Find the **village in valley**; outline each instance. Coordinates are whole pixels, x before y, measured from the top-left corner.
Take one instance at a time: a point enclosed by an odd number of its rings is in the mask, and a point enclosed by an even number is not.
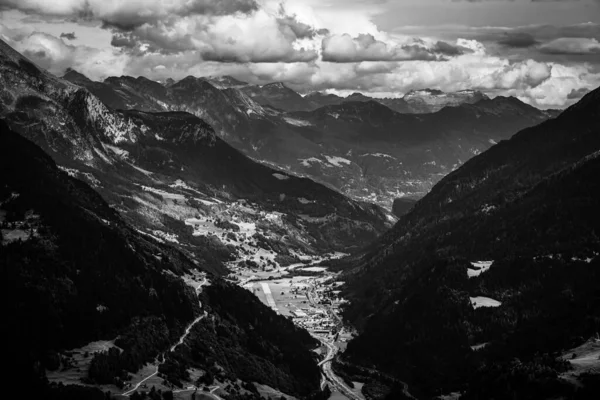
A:
[[[249,270],[244,267],[230,267],[234,272],[230,278],[241,286],[255,294],[262,302],[278,313],[289,318],[297,325],[306,329],[313,334],[329,337],[337,337],[342,328],[342,322],[339,316],[339,308],[346,301],[340,297],[342,282],[335,279],[336,275],[328,271],[326,267],[320,266],[310,266],[322,262],[323,258],[308,258],[301,263],[279,268],[253,269]],[[340,257],[334,254],[332,258]]]
[[[360,391],[363,383],[353,382],[354,387],[350,387],[331,370],[331,362],[339,352],[344,351],[348,342],[355,333],[343,325],[340,307],[347,301],[340,296],[343,282],[336,279],[338,274],[330,271],[325,265],[328,260],[343,257],[343,253],[334,253],[324,257],[303,255],[298,257],[302,262],[283,267],[274,267],[267,265],[258,265],[248,268],[247,263],[233,263],[228,266],[232,272],[229,279],[253,293],[265,304],[279,314],[288,318],[298,326],[304,328],[315,338],[321,342],[321,347],[315,350],[322,358],[319,364],[322,371],[321,387],[329,385],[333,393],[332,398],[359,400],[364,398]]]

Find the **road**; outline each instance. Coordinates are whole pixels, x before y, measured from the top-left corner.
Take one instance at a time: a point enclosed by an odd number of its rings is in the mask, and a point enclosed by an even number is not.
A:
[[[156,365],[156,367],[155,372],[143,379],[139,382],[130,390],[121,394],[124,396],[128,396],[132,393],[136,391],[140,386],[142,384],[149,379],[157,375],[158,371],[158,365]]]
[[[364,397],[360,394],[356,393],[339,377],[334,372],[331,367],[331,363],[335,357],[339,350],[334,342],[320,336],[313,334],[311,335],[319,340],[324,345],[327,347],[327,354],[323,360],[318,363],[326,380],[330,382],[335,390],[352,400],[364,400]],[[330,307],[318,303],[314,300],[316,288],[312,284],[307,292],[307,296],[310,304],[316,307],[324,308],[331,316],[332,319],[337,320],[338,324],[338,329],[341,328],[342,321],[340,317],[336,315]],[[324,382],[321,382],[322,389],[324,386]]]
[[[158,374],[159,366],[163,364],[166,359],[164,353],[159,357],[155,358],[155,371],[151,374],[141,380],[131,389],[121,394],[124,396],[130,396],[134,392],[146,381]],[[187,326],[183,334],[179,339],[169,350],[169,352],[173,352],[180,345],[185,341],[185,339],[189,334],[193,326],[195,325],[203,319],[208,315],[206,311],[202,315],[198,317]],[[197,295],[199,293],[204,285],[206,285],[207,281],[206,277],[204,277],[203,281],[194,287]],[[221,399],[219,397],[213,394],[217,399]],[[202,307],[200,300],[199,302],[200,307]],[[159,358],[163,360],[159,362]],[[194,388],[189,390],[195,390]]]
[[[221,387],[219,386],[215,386],[209,387],[209,392],[205,392],[200,389],[199,387],[193,386],[185,389],[174,390],[173,393],[178,393],[192,391],[197,392],[195,391],[200,391],[205,394],[213,396],[215,399],[220,400],[224,400],[219,396],[213,393]]]
[[[335,374],[331,367],[331,363],[337,354],[338,350],[334,343],[316,335],[312,336],[319,340],[320,340],[322,344],[326,346],[328,350],[326,357],[318,364],[327,380],[332,384],[333,389],[338,391],[345,396],[352,400],[365,400],[363,396],[354,392],[343,380]]]

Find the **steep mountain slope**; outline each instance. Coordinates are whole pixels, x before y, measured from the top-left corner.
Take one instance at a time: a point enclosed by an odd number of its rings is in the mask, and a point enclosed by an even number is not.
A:
[[[116,394],[121,393],[123,385],[147,363],[158,364],[168,380],[180,387],[191,380],[186,374],[172,375],[166,366],[176,363],[186,372],[192,366],[199,371],[210,371],[219,364],[218,378],[220,382],[253,381],[282,388],[291,394],[304,397],[318,391],[320,375],[311,351],[316,343],[307,333],[266,307],[245,290],[210,275],[211,285],[204,272],[177,250],[139,233],[131,227],[89,186],[61,171],[47,154],[0,121],[0,262],[7,285],[4,290],[7,301],[3,302],[7,363],[10,367],[4,377],[17,387],[24,387],[46,398],[104,398],[98,387]],[[219,341],[219,351],[208,355],[202,346],[215,342],[227,332],[248,331],[245,335],[229,335],[227,341]],[[60,382],[79,373],[86,388],[48,384],[47,373],[51,382]],[[110,351],[93,353],[70,349],[93,346],[100,338]],[[74,355],[87,359],[86,373],[74,365]],[[179,359],[178,355],[189,352],[191,348],[198,348],[193,359]],[[178,341],[177,351],[166,351]],[[168,354],[162,363],[159,354]],[[186,325],[194,334],[186,335]],[[203,281],[193,279],[204,275]]]
[[[246,259],[248,252],[259,253],[272,267],[285,260],[292,261],[296,254],[309,254],[350,249],[360,241],[373,239],[386,228],[386,216],[376,207],[350,200],[339,193],[305,178],[299,178],[254,162],[216,136],[212,127],[193,115],[182,112],[149,113],[140,111],[111,109],[86,89],[52,76],[40,70],[5,44],[1,51],[2,92],[0,113],[12,127],[44,148],[70,173],[88,181],[138,229],[176,244],[196,261],[211,264],[214,272],[226,273],[222,262]],[[203,81],[191,78],[175,83],[169,89],[143,78],[133,79],[119,79],[122,88],[139,88],[139,98],[154,99],[163,91],[176,99],[187,98],[201,103],[213,97],[199,98],[193,92],[205,88],[228,107],[235,107],[227,91],[222,92]],[[212,236],[213,230],[205,228],[223,220],[233,220],[245,229],[243,237],[230,231],[235,228],[219,229],[219,237]],[[252,239],[256,233],[263,238],[261,247]]]
[[[345,315],[363,329],[361,335],[348,345],[347,360],[366,366],[374,365],[408,382],[413,392],[426,396],[446,391],[466,390],[468,398],[545,398],[549,395],[586,396],[558,378],[558,374],[567,367],[552,356],[557,351],[578,345],[600,329],[600,299],[597,294],[600,247],[597,229],[600,187],[597,177],[600,170],[600,89],[596,89],[555,119],[524,130],[471,160],[445,178],[386,234],[346,271],[352,303]]]
[[[312,135],[314,141],[327,144],[320,156],[299,156],[302,169],[310,174],[343,189],[347,193],[356,198],[362,198],[390,206],[394,198],[402,196],[421,197],[430,190],[436,182],[466,161],[523,128],[537,124],[547,119],[547,114],[512,98],[498,97],[492,100],[483,100],[477,103],[445,108],[438,112],[430,114],[400,114],[375,101],[346,103],[324,107],[311,112],[293,113],[293,117],[310,125],[305,128],[307,136]],[[341,157],[337,163],[328,162],[333,157]]]

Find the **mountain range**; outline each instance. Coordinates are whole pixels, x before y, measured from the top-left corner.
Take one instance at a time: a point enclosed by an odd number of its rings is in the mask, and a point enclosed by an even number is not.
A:
[[[600,88],[590,92],[563,113],[539,110],[511,97],[489,97],[474,91],[447,93],[429,89],[411,92],[398,99],[374,99],[358,93],[345,98],[317,93],[302,96],[279,82],[258,87],[227,76],[155,82],[142,77],[111,77],[98,83],[71,69],[62,78],[46,73],[0,40],[0,258],[7,282],[3,306],[7,335],[8,382],[50,399],[106,398],[104,391],[129,395],[132,382],[153,378],[169,392],[149,392],[150,398],[196,395],[202,385],[210,398],[261,399],[255,384],[268,386],[296,399],[329,400],[317,362],[315,338],[261,303],[254,294],[230,282],[233,268],[267,272],[336,252],[324,265],[335,270],[344,298],[344,319],[358,331],[342,355],[333,355],[332,369],[349,387],[363,381],[361,392],[368,400],[425,399],[593,399],[600,388],[599,376],[573,367],[597,362],[597,351],[581,353],[587,339],[600,332],[598,209],[600,205]],[[335,262],[341,251],[350,255]]]
[[[528,105],[513,97],[498,97],[491,99],[477,91],[446,93],[434,90],[413,91],[398,99],[376,99],[357,93],[346,98],[318,93],[303,96],[279,82],[260,86],[250,85],[229,76],[198,78],[189,76],[177,82],[170,80],[163,84],[140,77],[111,77],[101,82],[93,82],[72,69],[64,76],[65,80],[85,87],[111,109],[133,109],[150,112],[183,111],[196,115],[213,127],[217,135],[253,159],[300,176],[306,176],[332,187],[357,200],[375,203],[390,210],[394,199],[400,197],[421,198],[440,179],[473,156],[510,137],[514,132],[558,115],[556,110],[543,111]]]
[[[63,399],[106,398],[99,387],[114,393],[124,392],[123,385],[148,363],[157,363],[156,370],[176,388],[191,380],[188,369],[201,369],[213,379],[264,383],[301,397],[318,393],[320,375],[311,351],[316,341],[307,333],[265,306],[252,294],[209,273],[171,245],[162,243],[132,227],[86,183],[71,177],[37,146],[11,130],[4,122],[0,122],[0,214],[1,238],[0,256],[6,281],[11,283],[4,292],[9,300],[3,306],[7,338],[11,344],[6,353],[11,363],[7,377],[15,384],[49,398]],[[47,379],[56,371],[70,369],[77,375],[80,370],[71,367],[75,356],[87,362],[88,374],[82,373],[83,381],[74,381],[77,385],[49,384]],[[194,347],[195,359],[188,359],[190,343],[169,349],[185,333],[199,343],[212,343],[209,347]],[[89,342],[103,344],[104,351],[74,350],[65,354],[63,350],[78,348]],[[210,285],[203,286],[192,278],[205,275],[204,284],[210,279]],[[95,342],[108,337],[116,339],[111,341]]]
[[[336,191],[307,179],[253,161],[221,139],[209,124],[191,114],[181,111],[150,112],[151,107],[141,110],[109,108],[87,89],[76,84],[53,76],[41,70],[4,44],[0,64],[2,87],[0,114],[12,128],[33,141],[50,154],[65,171],[88,182],[133,225],[144,232],[174,243],[194,259],[214,266],[213,273],[227,273],[222,263],[246,257],[238,248],[240,237],[208,235],[203,227],[223,219],[235,218],[239,224],[248,223],[264,236],[263,246],[270,264],[288,263],[296,259],[292,254],[312,254],[316,251],[347,251],[363,240],[372,240],[389,226],[389,215],[376,206],[351,200]],[[207,85],[220,97],[222,92],[205,82],[187,78],[173,85],[174,96],[188,96],[193,100],[193,93],[179,88],[191,84]],[[136,83],[148,93],[167,89],[159,84],[139,78]],[[76,82],[89,82],[71,70],[68,75]]]

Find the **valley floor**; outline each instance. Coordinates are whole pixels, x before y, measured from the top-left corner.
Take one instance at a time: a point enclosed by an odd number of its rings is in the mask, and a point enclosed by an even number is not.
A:
[[[328,260],[320,257],[313,260],[307,260],[303,263],[280,268],[275,271],[266,272],[262,271],[250,271],[243,269],[236,270],[233,278],[237,283],[253,293],[265,304],[278,313],[291,319],[296,325],[309,331],[311,335],[320,341],[323,346],[318,350],[324,357],[319,363],[322,373],[321,387],[329,386],[332,393],[330,400],[365,400],[361,392],[362,383],[355,382],[352,388],[332,370],[331,363],[336,357],[339,352],[343,352],[347,342],[352,336],[351,331],[344,326],[342,320],[339,316],[339,307],[345,300],[339,297],[340,292],[339,287],[344,283],[336,280],[336,275],[321,265]],[[340,254],[333,254],[328,259],[339,258]],[[311,266],[318,263],[320,266]]]

